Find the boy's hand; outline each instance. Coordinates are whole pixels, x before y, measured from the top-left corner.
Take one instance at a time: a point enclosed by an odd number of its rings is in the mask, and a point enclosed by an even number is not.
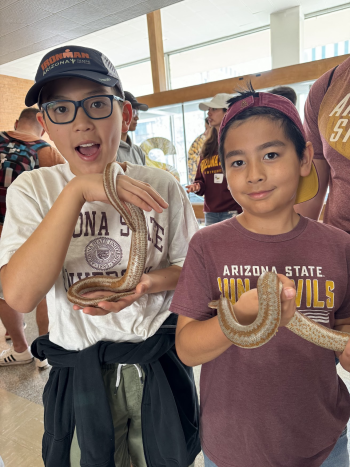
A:
[[[99,304],[99,308],[91,307],[87,307],[83,308],[83,312],[83,313],[94,316],[101,316],[106,315],[110,313],[117,313],[123,309],[129,306],[141,297],[146,294],[147,294],[151,287],[152,283],[151,277],[147,274],[143,274],[139,283],[135,289],[135,293],[131,295],[124,297],[116,302],[109,302],[101,300]],[[92,298],[104,296],[108,296],[113,295],[113,292],[105,291],[97,291],[84,294],[84,297]],[[78,310],[82,309],[79,305],[73,305],[73,310]]]
[[[336,354],[339,359],[339,361],[341,365],[346,371],[350,372],[350,340],[349,340],[343,352],[341,353],[336,352]]]
[[[196,192],[200,190],[200,184],[196,182],[197,183],[194,183],[190,185],[186,186],[187,192],[188,193]]]
[[[168,206],[168,203],[147,183],[133,179],[125,175],[118,175],[116,182],[116,189],[118,196],[122,202],[128,202],[140,208],[145,211],[151,211],[152,209],[161,214]],[[83,198],[87,202],[101,201],[110,204],[104,190],[103,183],[103,178],[102,174],[90,174],[88,175],[80,175],[71,181],[76,184],[78,184]]]
[[[336,319],[335,321],[334,330],[344,332],[349,334],[349,340],[345,348],[342,353],[340,352],[335,352],[336,355],[339,359],[339,361],[341,365],[345,370],[349,372],[350,370],[350,318],[346,318],[344,319]]]
[[[258,313],[258,296],[257,289],[253,289],[241,295],[241,296],[234,306],[234,311],[241,325],[248,325],[255,321]],[[294,315],[296,308],[295,300],[296,292],[294,283],[284,275],[278,273],[278,276],[283,285],[283,289],[281,293],[281,316],[280,327],[287,325]]]

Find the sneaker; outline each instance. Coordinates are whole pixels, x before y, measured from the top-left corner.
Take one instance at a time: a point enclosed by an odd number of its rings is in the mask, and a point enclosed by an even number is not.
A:
[[[34,358],[36,366],[40,371],[45,370],[51,368],[51,365],[49,364],[47,359],[46,359],[42,361],[36,358]]]
[[[7,330],[6,329],[5,338],[7,340],[11,340],[11,336],[9,334]],[[24,321],[23,324],[23,329],[26,329],[27,325]],[[1,467],[1,464],[0,466]]]
[[[5,350],[0,353],[0,366],[7,366],[24,364],[28,364],[32,362],[34,358],[31,352],[29,347],[23,352],[19,353],[14,350],[13,346],[11,346],[11,347]]]

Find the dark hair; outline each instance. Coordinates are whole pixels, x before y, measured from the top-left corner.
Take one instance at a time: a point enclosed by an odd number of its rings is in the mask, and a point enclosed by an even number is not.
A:
[[[205,140],[203,144],[200,152],[200,156],[204,159],[214,156],[219,154],[218,139],[218,132],[215,127],[211,127],[210,132],[208,136]],[[227,112],[227,108],[220,109],[225,113]],[[207,123],[208,118],[204,119]]]
[[[291,119],[282,112],[276,109],[267,107],[250,107],[237,114],[234,118],[229,121],[226,125],[220,136],[219,151],[221,165],[224,173],[226,172],[224,153],[224,144],[226,137],[228,131],[235,122],[239,121],[243,121],[253,117],[257,117],[268,118],[273,121],[280,123],[281,128],[282,128],[287,139],[293,143],[299,160],[302,160],[306,146],[306,142],[300,130]],[[258,97],[259,93],[255,92],[250,82],[247,90],[237,90],[239,95],[230,99],[228,102],[230,107],[235,103],[251,96]]]
[[[26,108],[22,110],[20,116],[18,117],[18,121],[28,121],[36,123],[39,125],[38,121],[37,123],[36,115],[40,112],[39,109],[35,108]]]
[[[214,155],[218,155],[218,133],[215,127],[211,127],[209,135],[205,140],[203,144],[200,152],[200,156],[204,159],[211,157]]]
[[[205,123],[209,126],[209,120],[207,116],[205,119]]]
[[[286,98],[291,101],[294,105],[296,105],[297,99],[297,95],[293,88],[288,86],[279,86],[275,88],[269,91],[269,92],[273,94],[282,96]]]

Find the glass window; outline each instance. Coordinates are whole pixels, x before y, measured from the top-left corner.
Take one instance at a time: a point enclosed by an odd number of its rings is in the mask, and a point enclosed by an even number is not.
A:
[[[148,154],[151,159],[171,165],[177,170],[180,176],[180,183],[185,186],[188,182],[188,152],[195,139],[203,134],[205,130],[205,122],[206,112],[199,110],[198,105],[200,101],[195,101],[181,104],[149,109],[147,112],[140,112],[138,124],[135,132],[130,134],[135,144],[140,145],[148,139],[160,137],[169,140],[174,146],[175,150],[173,154],[165,154],[162,150],[152,149]]]
[[[347,54],[349,53],[349,46],[350,34],[348,25],[350,21],[350,7],[349,8],[307,19],[304,22],[304,62],[312,61]]]
[[[174,150],[167,150],[166,153],[162,150],[152,149],[148,154],[150,159],[168,164],[175,168],[178,172],[180,176],[180,180],[182,184],[187,184],[187,163],[185,155],[186,150],[185,145],[183,119],[182,104],[149,109],[147,112],[140,112],[138,125],[133,136],[134,142],[139,145],[151,138],[164,138],[169,141],[174,145]],[[155,141],[155,146],[158,147],[168,143],[163,140],[160,143]]]
[[[123,67],[118,68],[118,66],[116,67],[122,83],[125,90],[126,90],[137,96],[152,94],[153,90],[152,76],[150,60],[145,62]]]
[[[174,89],[239,76],[256,72],[271,70],[270,35],[270,29],[258,32],[194,49],[169,55],[170,66],[171,88]]]

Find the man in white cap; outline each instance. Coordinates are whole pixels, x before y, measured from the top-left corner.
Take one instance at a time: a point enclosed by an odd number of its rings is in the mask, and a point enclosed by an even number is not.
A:
[[[117,154],[117,162],[129,162],[134,163],[140,165],[145,165],[145,154],[140,147],[132,143],[130,136],[128,135],[128,131],[136,131],[137,123],[139,119],[139,111],[147,111],[149,107],[145,104],[139,103],[135,97],[129,91],[124,91],[125,99],[131,103],[132,107],[132,117],[131,122],[129,128],[127,132],[121,134],[121,139],[119,148]]]

